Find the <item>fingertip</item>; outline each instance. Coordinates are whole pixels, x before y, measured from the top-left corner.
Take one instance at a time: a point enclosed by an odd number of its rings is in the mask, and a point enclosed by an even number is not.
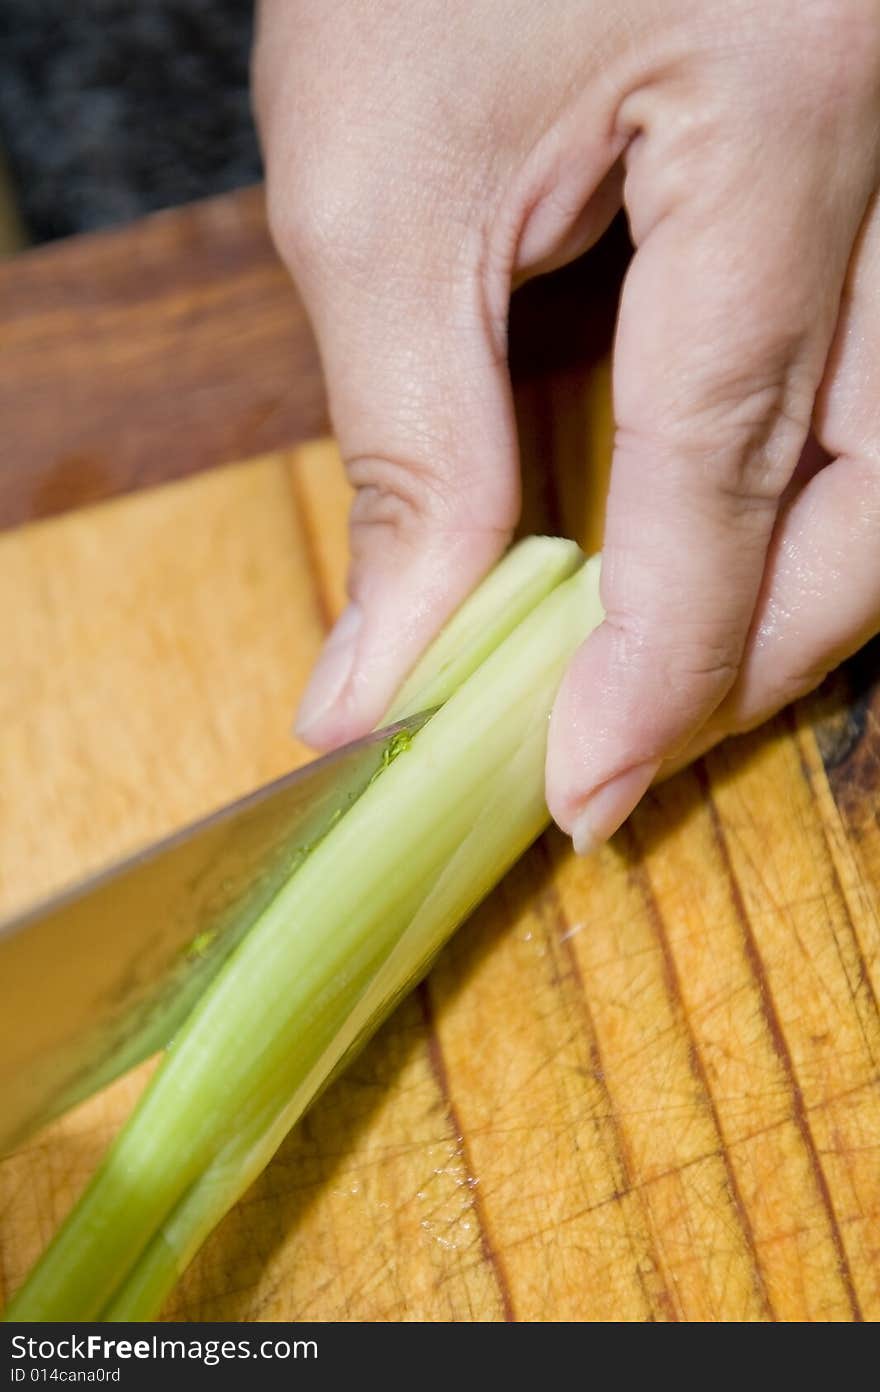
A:
[[[363,626],[363,610],[357,603],[350,603],[344,611],[326,639],[299,704],[294,726],[294,733],[314,748],[330,748],[335,741],[334,716],[357,661],[358,640]]]
[[[661,765],[661,760],[653,759],[627,770],[596,789],[581,806],[572,824],[571,833],[574,849],[579,856],[587,856],[608,840],[620,827],[637,805],[653,781]]]
[[[619,682],[626,664],[618,631],[605,622],[584,643],[572,659],[559,690],[551,717],[546,766],[546,791],[548,806],[559,827],[571,836],[577,854],[587,856],[617,831],[651,784],[662,762],[656,750],[652,720],[637,721],[627,714],[625,693]],[[629,683],[639,685],[639,673],[634,669],[628,673]]]
[[[294,728],[297,736],[312,747],[325,751],[362,736],[382,722],[398,691],[423,652],[504,549],[503,533],[487,530],[480,532],[425,532],[418,543],[362,549],[349,581],[354,598],[328,636],[300,703]]]

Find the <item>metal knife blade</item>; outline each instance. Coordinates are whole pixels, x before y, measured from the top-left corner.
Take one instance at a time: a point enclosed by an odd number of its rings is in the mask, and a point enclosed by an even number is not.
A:
[[[300,768],[0,925],[0,1149],[15,1145],[33,1130],[167,1044],[211,978],[301,859],[345,808],[356,799],[406,736],[415,733],[431,715],[429,711],[383,729]]]

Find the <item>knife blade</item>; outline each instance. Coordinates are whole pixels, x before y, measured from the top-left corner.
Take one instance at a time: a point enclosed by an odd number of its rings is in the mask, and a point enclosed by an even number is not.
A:
[[[0,926],[0,1149],[12,1147],[34,1130],[169,1043],[205,987],[302,858],[432,712],[425,712],[382,729],[292,772],[79,883]]]

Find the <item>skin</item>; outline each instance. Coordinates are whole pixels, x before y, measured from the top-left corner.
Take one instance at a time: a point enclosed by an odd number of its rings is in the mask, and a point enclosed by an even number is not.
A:
[[[624,205],[637,249],[622,292],[614,356],[615,445],[603,552],[602,593],[607,619],[573,658],[552,711],[547,760],[547,801],[556,820],[584,852],[611,835],[652,781],[728,733],[753,726],[813,685],[880,627],[880,0],[416,0],[263,0],[254,59],[255,103],[264,147],[272,232],[313,317],[327,376],[334,426],[357,494],[351,521],[350,607],[329,639],[300,710],[299,730],[315,747],[331,747],[371,728],[420,652],[506,547],[520,510],[517,446],[505,352],[508,302],[514,285],[583,253]]]

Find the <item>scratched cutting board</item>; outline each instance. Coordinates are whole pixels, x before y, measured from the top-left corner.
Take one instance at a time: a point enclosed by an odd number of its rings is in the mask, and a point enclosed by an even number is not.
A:
[[[872,655],[759,733],[729,744],[655,793],[605,851],[579,863],[558,833],[547,834],[462,930],[420,988],[281,1148],[273,1164],[208,1242],[167,1307],[168,1319],[482,1320],[849,1319],[880,1315],[880,824],[880,703],[869,681],[878,661]],[[0,651],[0,913],[272,777],[307,755],[289,734],[290,716],[323,632],[342,605],[348,492],[332,445],[320,444],[255,460],[38,524],[0,539],[3,642]],[[0,1288],[12,1291],[74,1200],[143,1084],[149,1064],[57,1123],[0,1165]],[[582,531],[595,540],[608,438],[604,374],[596,373],[587,434],[565,447],[590,486],[576,495]]]

